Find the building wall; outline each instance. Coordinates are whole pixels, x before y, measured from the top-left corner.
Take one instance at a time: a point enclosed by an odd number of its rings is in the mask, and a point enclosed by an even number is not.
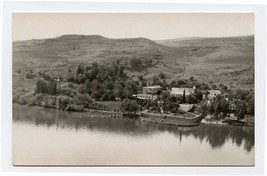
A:
[[[159,86],[153,86],[155,87],[152,86],[150,87],[143,87],[143,94],[154,94],[161,90],[161,87]]]
[[[176,96],[183,96],[184,91],[185,89],[185,95],[187,96],[191,94],[193,94],[194,90],[195,89],[185,88],[172,88],[171,93],[171,95]]]

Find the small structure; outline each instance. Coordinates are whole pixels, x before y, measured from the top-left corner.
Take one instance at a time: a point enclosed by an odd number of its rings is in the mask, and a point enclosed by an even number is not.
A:
[[[151,86],[143,87],[143,94],[156,94],[157,93],[162,89],[160,85],[154,85],[156,86]]]
[[[177,88],[173,87],[171,90],[171,91],[170,95],[175,96],[183,96],[183,95],[185,91],[185,96],[186,96],[190,95],[194,93],[194,88]]]
[[[221,94],[223,93],[219,90],[208,90],[208,99],[212,99],[216,97],[216,96]]]
[[[150,100],[148,99],[152,100],[156,100],[158,96],[153,94],[146,94],[140,93],[142,94],[137,94],[136,97],[137,99],[144,100]]]
[[[156,100],[158,96],[159,95],[157,95],[160,90],[162,89],[160,85],[154,85],[156,86],[151,86],[143,87],[143,92],[141,92],[136,95],[134,95],[137,99],[144,100]]]

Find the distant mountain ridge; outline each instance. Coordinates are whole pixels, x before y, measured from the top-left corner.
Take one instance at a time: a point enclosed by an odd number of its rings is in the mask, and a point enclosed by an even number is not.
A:
[[[78,64],[91,65],[94,61],[103,64],[110,64],[114,61],[119,60],[127,67],[129,75],[134,76],[142,75],[146,78],[150,78],[161,73],[165,74],[168,82],[175,79],[187,78],[193,76],[201,80],[209,82],[217,82],[223,80],[229,82],[229,86],[239,86],[241,80],[241,85],[251,85],[254,81],[254,36],[230,37],[208,38],[196,37],[188,39],[176,39],[160,41],[154,41],[144,38],[111,39],[98,35],[64,35],[55,38],[20,41],[13,42],[13,65],[14,71],[18,69],[27,70],[33,69],[36,71],[45,70],[53,73],[66,75],[69,68],[77,68]],[[140,68],[133,68],[131,64],[133,59],[141,60]]]

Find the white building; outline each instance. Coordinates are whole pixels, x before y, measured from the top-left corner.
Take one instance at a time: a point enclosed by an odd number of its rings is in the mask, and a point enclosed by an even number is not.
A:
[[[141,92],[136,95],[134,95],[137,99],[144,100],[156,100],[158,96],[157,93],[162,89],[160,85],[154,85],[156,86],[151,86],[143,87],[143,92]]]
[[[192,88],[174,88],[174,86],[171,90],[171,91],[170,95],[175,96],[183,96],[183,95],[185,91],[185,96],[187,96],[194,93],[194,89]]]
[[[143,87],[143,94],[155,94],[159,92],[157,91],[160,91],[162,89],[160,85],[157,85],[153,86]]]
[[[218,95],[222,94],[223,93],[219,90],[208,90],[208,99],[210,99],[214,98]]]
[[[148,99],[152,100],[156,100],[157,99],[157,95],[149,94],[138,94],[136,95],[135,95],[137,99],[144,100],[150,100]]]

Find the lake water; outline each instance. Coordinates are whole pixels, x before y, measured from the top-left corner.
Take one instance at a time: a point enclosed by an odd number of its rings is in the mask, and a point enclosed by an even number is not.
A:
[[[175,127],[153,124],[132,119],[84,118],[78,118],[76,113],[33,107],[13,105],[13,164],[18,165],[184,165],[254,165],[254,128],[248,127],[239,127],[219,126],[201,125],[197,127]]]

